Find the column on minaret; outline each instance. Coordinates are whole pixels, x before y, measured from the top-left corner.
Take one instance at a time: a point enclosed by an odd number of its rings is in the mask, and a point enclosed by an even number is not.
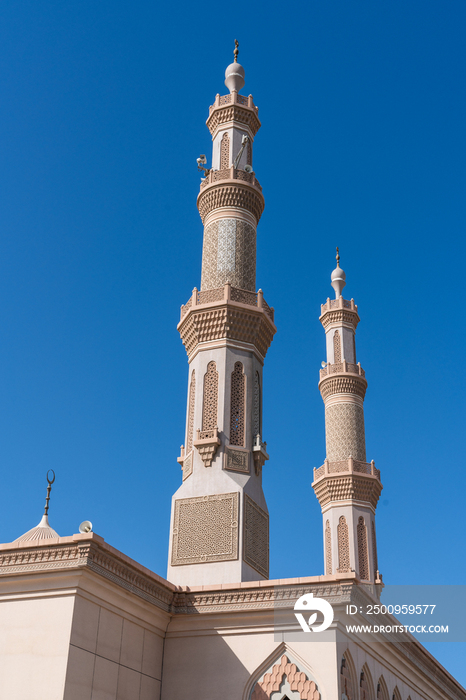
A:
[[[227,67],[225,83],[230,91],[228,95],[216,96],[206,121],[213,139],[212,167],[207,169],[204,155],[197,162],[203,173],[197,204],[204,226],[201,285],[182,308],[178,328],[188,356],[189,368],[185,440],[178,461],[182,468],[182,482],[172,500],[168,579],[178,585],[220,584],[268,578],[269,557],[268,512],[262,488],[262,468],[268,456],[262,433],[262,398],[264,358],[275,332],[274,312],[265,301],[261,290],[256,291],[256,229],[264,207],[262,189],[252,168],[252,144],[260,124],[252,97],[238,94],[244,83],[244,68],[236,61],[237,49],[234,63]]]
[[[327,360],[320,371],[319,388],[325,405],[326,455],[324,465],[314,471],[313,487],[321,505],[323,520],[325,575],[344,574],[354,570],[361,581],[371,583],[380,582],[378,569],[375,524],[375,510],[382,488],[379,471],[375,467],[374,462],[367,463],[366,456],[363,403],[367,386],[365,373],[356,357],[355,332],[360,319],[353,299],[347,300],[342,297],[342,290],[346,283],[344,271],[340,268],[337,248],[337,266],[331,276],[331,283],[337,297],[322,304],[320,320],[326,333]]]

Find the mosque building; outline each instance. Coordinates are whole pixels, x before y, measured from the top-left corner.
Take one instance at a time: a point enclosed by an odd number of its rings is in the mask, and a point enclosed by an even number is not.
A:
[[[378,567],[375,511],[382,488],[380,472],[365,454],[364,402],[367,380],[356,352],[357,304],[341,296],[347,280],[337,251],[337,265],[330,278],[335,297],[322,304],[320,318],[326,337],[326,361],[320,371],[319,389],[325,406],[326,458],[314,472],[312,485],[322,510],[324,575],[269,581],[269,516],[261,481],[267,474],[267,426],[262,424],[263,365],[276,330],[274,312],[256,283],[256,230],[264,208],[264,196],[253,166],[253,144],[261,125],[253,97],[240,94],[246,78],[235,47],[234,62],[226,70],[227,95],[216,95],[206,123],[212,137],[211,168],[203,155],[197,160],[202,177],[197,203],[204,228],[201,282],[181,309],[178,329],[188,357],[189,370],[184,444],[179,457],[180,485],[172,499],[167,578],[157,575],[110,545],[89,529],[61,538],[48,522],[49,498],[54,476],[49,481],[45,511],[40,523],[13,542],[0,545],[0,698],[9,700],[278,700],[466,700],[466,691],[408,631],[394,637],[381,632],[368,637],[347,629],[348,624],[367,624],[366,607],[378,603],[384,585]],[[306,605],[325,619],[314,626],[317,615],[306,616]],[[382,617],[388,626],[397,622],[388,612]]]

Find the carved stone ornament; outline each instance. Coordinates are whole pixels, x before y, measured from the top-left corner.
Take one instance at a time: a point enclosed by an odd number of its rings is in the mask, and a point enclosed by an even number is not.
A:
[[[194,441],[194,445],[198,451],[204,463],[204,467],[211,467],[214,456],[221,442],[218,436],[218,428],[213,428],[215,429],[202,431],[198,428],[197,433],[197,440]]]
[[[253,448],[253,456],[254,460],[255,472],[257,476],[261,474],[262,468],[265,463],[269,458],[269,456],[266,450],[267,443],[263,442],[265,443],[255,444]]]
[[[275,664],[270,672],[265,673],[262,679],[255,684],[251,696],[251,700],[270,700],[273,694],[279,691],[282,684],[285,679],[288,681],[291,691],[298,693],[301,700],[320,700],[321,696],[317,686],[314,681],[309,680],[306,674],[298,669],[296,664],[290,662],[287,656],[283,655],[279,663]]]
[[[238,472],[245,473],[249,473],[249,451],[245,450],[233,449],[227,448],[225,456],[225,469]]]

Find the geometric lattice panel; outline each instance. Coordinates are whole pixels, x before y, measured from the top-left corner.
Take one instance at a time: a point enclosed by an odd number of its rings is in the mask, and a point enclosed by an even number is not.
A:
[[[267,579],[269,575],[269,515],[262,509],[245,493],[244,500],[244,525],[243,548],[243,560]]]
[[[256,253],[256,229],[251,225],[243,220],[227,218],[216,221],[205,227],[203,248],[202,267],[201,290],[216,289],[228,282],[234,287],[255,292]]]
[[[219,561],[234,560],[238,558],[238,508],[239,496],[238,492],[181,499],[175,500],[171,566]]]
[[[364,415],[362,407],[353,403],[344,403],[343,402],[327,406],[325,410],[326,443],[327,459],[331,461],[347,460],[351,455],[355,460],[366,461],[364,421]]]

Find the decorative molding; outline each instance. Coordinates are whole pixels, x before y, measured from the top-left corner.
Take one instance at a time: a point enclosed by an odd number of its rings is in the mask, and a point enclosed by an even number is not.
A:
[[[262,357],[265,357],[276,330],[274,323],[270,319],[265,308],[257,307],[245,308],[245,305],[225,299],[214,306],[204,307],[191,306],[187,313],[177,327],[189,358],[199,344],[219,340],[224,338],[247,343],[255,347]]]
[[[256,107],[250,108],[244,104],[231,104],[218,105],[213,105],[206,123],[213,137],[217,128],[230,122],[235,122],[239,125],[248,126],[254,138],[261,125],[261,123],[257,115]]]
[[[336,501],[357,501],[370,503],[375,510],[382,488],[383,488],[378,477],[370,475],[344,473],[342,474],[325,475],[313,483],[313,487],[321,507]]]
[[[98,542],[85,540],[68,545],[44,545],[40,547],[15,549],[0,554],[0,575],[6,576],[37,572],[60,571],[64,569],[77,569],[88,568],[125,589],[166,611],[170,609],[174,594],[171,585],[167,583],[167,587],[157,582],[150,576],[146,575],[130,564],[123,561],[116,556],[104,550]]]
[[[320,380],[319,385],[320,392],[324,401],[330,396],[334,394],[342,394],[346,393],[350,394],[354,394],[364,399],[367,387],[367,382],[364,377],[348,373],[344,374],[342,371],[340,374],[326,377]]]
[[[298,692],[301,700],[320,700],[321,696],[315,681],[310,681],[306,674],[298,669],[297,665],[290,662],[287,656],[283,655],[279,663],[274,665],[270,672],[265,673],[260,681],[255,684],[251,696],[251,700],[270,700],[272,694],[279,691],[283,681],[286,678],[292,691]]]
[[[243,541],[243,560],[261,574],[264,578],[268,578],[269,574],[269,518],[268,513],[261,508],[246,493],[244,496],[244,518]]]
[[[348,309],[337,309],[335,310],[327,311],[319,318],[326,332],[332,325],[336,325],[340,326],[345,325],[352,328],[355,331],[360,320],[357,311],[352,311]]]
[[[239,492],[220,494],[175,500],[173,528],[171,565],[176,566],[238,559],[238,522]]]
[[[265,201],[261,190],[256,186],[245,181],[234,179],[229,179],[210,184],[203,188],[199,194],[197,200],[197,206],[203,223],[208,215],[212,210],[232,207],[246,210],[252,214],[258,223],[265,207]]]
[[[365,605],[369,599],[365,596],[359,596],[359,591],[354,590],[352,582],[338,582],[301,584],[297,583],[281,584],[271,582],[254,588],[241,588],[241,586],[233,586],[229,589],[190,592],[190,591],[176,593],[173,605],[175,612],[183,614],[220,613],[219,612],[285,609],[292,610],[296,601],[306,593],[313,592],[316,597],[324,597],[333,605],[339,604],[344,605],[352,602]]]
[[[244,473],[249,473],[249,459],[250,451],[246,450],[232,449],[228,447],[225,450],[225,464],[224,468],[228,470]]]

